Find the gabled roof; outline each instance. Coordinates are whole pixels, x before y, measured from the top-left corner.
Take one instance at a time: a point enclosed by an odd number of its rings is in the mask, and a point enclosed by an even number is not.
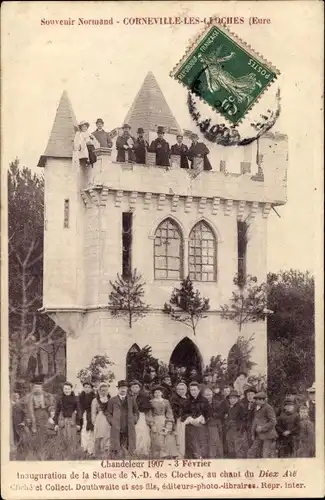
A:
[[[174,129],[176,132],[181,130],[171,110],[168,105],[162,92],[152,72],[149,72],[146,77],[137,95],[136,96],[126,117],[124,123],[128,123],[131,127],[131,133],[134,135],[139,127],[143,127],[146,134],[150,130],[156,130],[158,125],[163,126],[167,129]]]
[[[75,133],[75,126],[78,124],[74,113],[72,107],[70,100],[66,91],[64,91],[62,95],[57,109],[56,114],[46,149],[43,156],[42,155],[37,166],[44,166],[47,157],[64,158],[68,158],[72,157],[73,145],[73,141]]]

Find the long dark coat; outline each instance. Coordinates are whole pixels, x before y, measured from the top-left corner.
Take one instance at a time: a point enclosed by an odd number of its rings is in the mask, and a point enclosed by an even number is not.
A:
[[[115,396],[109,400],[106,415],[111,427],[110,441],[111,451],[116,452],[121,452],[120,437],[121,404],[121,400],[119,396]],[[134,398],[126,395],[128,406],[128,450],[131,455],[134,452],[136,447],[136,442],[135,425],[139,418],[139,410],[136,402]]]
[[[159,166],[169,166],[170,149],[169,144],[164,138],[160,139],[161,138],[156,138],[156,139],[152,141],[150,146],[149,151],[152,152],[156,153],[156,165]]]
[[[148,150],[149,146],[148,142],[144,139],[137,138],[135,141],[134,149],[136,161],[136,163],[141,164],[146,164],[146,151]]]
[[[247,433],[249,444],[250,447],[252,444],[252,425],[254,417],[255,403],[256,402],[249,402],[245,396],[242,401],[240,403],[242,406],[244,410],[245,420],[245,425]]]
[[[220,400],[213,398],[211,403],[209,403],[209,407],[207,419],[207,434],[208,436],[207,445],[208,452],[207,457],[210,458],[222,458],[223,456],[222,426],[223,412],[223,408]]]
[[[242,405],[238,401],[234,406],[229,406],[227,414],[225,421],[225,430],[226,434],[227,448],[228,458],[246,458],[248,450],[248,443],[246,429],[245,415],[245,411]]]
[[[175,421],[182,417],[183,414],[186,410],[188,403],[188,397],[183,398],[176,393],[175,393],[171,395],[170,401]]]
[[[206,458],[208,454],[207,446],[208,442],[207,426],[205,425],[197,427],[191,424],[187,424],[185,428],[185,457],[195,459],[202,458]],[[183,415],[180,419],[184,422],[189,415],[194,418],[198,418],[201,414],[207,421],[209,410],[208,401],[200,393],[195,400],[192,396],[190,396],[186,408],[184,408]]]
[[[188,155],[191,161],[191,167],[193,167],[194,159],[196,157],[203,157],[204,170],[211,170],[212,168],[211,164],[208,158],[209,150],[205,144],[199,142],[191,145],[188,152]]]
[[[124,145],[128,145],[127,140],[132,139],[134,143],[135,141],[134,137],[122,135],[117,138],[116,143],[116,148],[118,152],[117,155],[116,161],[119,162],[125,162],[127,157],[129,162],[135,162],[135,159],[134,148],[125,150]]]
[[[188,153],[188,147],[184,144],[179,145],[177,142],[176,144],[172,145],[171,148],[171,154],[174,155],[180,155],[180,167],[183,168],[188,169],[189,167],[187,155]]]
[[[299,415],[295,412],[292,413],[282,412],[277,421],[276,430],[278,434],[279,456],[281,458],[294,456],[296,449],[297,442],[297,438],[299,431]],[[289,431],[291,432],[288,436],[284,436],[282,432]]]

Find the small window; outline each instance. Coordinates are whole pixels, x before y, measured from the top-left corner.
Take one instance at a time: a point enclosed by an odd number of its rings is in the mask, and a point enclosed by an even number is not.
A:
[[[69,228],[69,199],[65,199],[64,202],[64,228]]]
[[[132,265],[132,212],[123,212],[122,215],[122,273],[123,277],[127,277],[131,275]]]
[[[238,256],[238,271],[237,269],[238,277],[238,284],[240,287],[244,286],[246,279],[246,265],[247,243],[247,232],[248,226],[245,221],[237,221],[237,234]]]

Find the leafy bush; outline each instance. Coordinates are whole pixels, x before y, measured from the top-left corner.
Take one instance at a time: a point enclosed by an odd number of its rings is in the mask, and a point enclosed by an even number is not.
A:
[[[82,384],[86,381],[90,381],[94,386],[98,386],[100,383],[105,382],[109,385],[115,378],[114,373],[108,368],[115,364],[111,361],[108,356],[104,355],[95,355],[92,359],[88,367],[81,369],[78,374],[77,377]]]

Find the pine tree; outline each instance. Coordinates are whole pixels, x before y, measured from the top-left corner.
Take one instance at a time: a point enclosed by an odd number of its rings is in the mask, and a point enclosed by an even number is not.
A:
[[[242,325],[249,322],[256,322],[265,318],[266,314],[269,312],[266,308],[267,304],[266,295],[266,285],[263,283],[259,285],[257,283],[257,278],[249,275],[246,278],[244,283],[242,283],[240,276],[236,275],[233,281],[238,288],[238,290],[232,292],[231,302],[230,306],[226,305],[221,306],[222,312],[221,317],[225,319],[232,320],[238,324],[239,332],[242,330]]]
[[[110,281],[110,283],[112,290],[109,296],[109,300],[108,304],[110,308],[111,315],[115,318],[122,318],[127,319],[130,328],[132,328],[132,323],[145,316],[149,308],[149,307],[142,299],[145,293],[144,288],[145,284],[142,280],[142,276],[137,274],[136,268],[129,276],[121,276],[117,273],[117,278],[114,283]]]
[[[170,299],[169,304],[165,303],[164,308],[164,313],[168,314],[174,320],[182,323],[191,328],[195,336],[198,323],[201,319],[208,317],[204,314],[210,309],[209,299],[202,297],[201,296],[198,290],[194,290],[193,284],[189,277],[188,277],[182,281],[180,289],[174,288]]]

